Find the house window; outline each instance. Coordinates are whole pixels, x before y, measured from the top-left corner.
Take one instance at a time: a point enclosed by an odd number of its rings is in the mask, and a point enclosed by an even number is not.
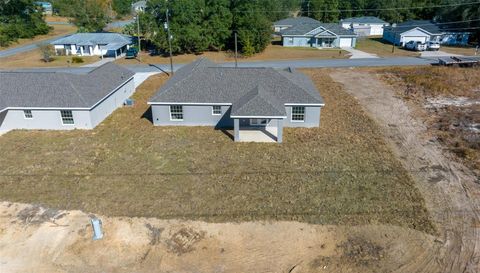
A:
[[[63,125],[72,125],[74,124],[74,120],[72,111],[68,110],[61,110],[61,114],[62,122]]]
[[[295,106],[293,107],[292,108],[292,116],[291,118],[292,122],[304,122],[305,120],[305,107],[301,106]]]
[[[24,110],[24,115],[25,119],[32,119],[33,117],[32,111],[30,110]]]
[[[170,119],[173,121],[182,121],[183,119],[183,106],[181,105],[171,105],[170,108]]]
[[[222,111],[221,106],[216,105],[212,107],[212,115],[221,115],[222,113]]]
[[[289,37],[288,36],[287,41],[289,45],[293,45],[294,43],[294,38],[293,37]]]

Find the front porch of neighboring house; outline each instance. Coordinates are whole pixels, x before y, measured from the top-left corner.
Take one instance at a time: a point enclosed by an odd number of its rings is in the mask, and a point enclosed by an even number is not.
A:
[[[273,118],[257,118],[254,117],[250,118],[234,118],[234,142],[261,142],[282,143],[283,139],[283,117]]]
[[[317,37],[312,37],[311,42],[310,40],[311,44],[312,47],[321,48],[331,48],[336,47],[335,41],[336,39],[336,37],[326,36],[315,36]]]
[[[127,50],[129,46],[125,44],[116,44],[100,45],[85,44],[81,45],[65,45],[65,55],[91,56],[112,57],[117,58],[125,55]]]

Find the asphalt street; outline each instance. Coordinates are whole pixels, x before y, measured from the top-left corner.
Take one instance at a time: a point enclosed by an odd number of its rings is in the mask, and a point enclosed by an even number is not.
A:
[[[395,58],[382,58],[360,59],[314,60],[300,60],[278,61],[262,61],[240,62],[238,63],[238,67],[270,67],[279,69],[288,68],[324,68],[347,67],[369,67],[392,66],[409,66],[430,65],[438,61],[435,59],[426,59],[411,57],[397,57]],[[19,69],[16,71],[47,72],[58,72],[81,73],[86,73],[94,68],[91,67],[59,67],[55,68],[37,68]],[[170,64],[151,64],[149,65],[126,65],[127,68],[137,73],[154,72],[170,72]],[[219,64],[225,67],[235,67],[235,63],[231,62]],[[180,68],[184,64],[174,64],[174,70]]]

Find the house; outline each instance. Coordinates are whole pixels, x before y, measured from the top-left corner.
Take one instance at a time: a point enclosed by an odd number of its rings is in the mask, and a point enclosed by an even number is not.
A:
[[[132,4],[132,11],[135,13],[141,12],[145,12],[146,6],[147,6],[147,2],[145,1],[139,1]]]
[[[86,74],[76,74],[53,72],[0,72],[0,130],[0,134],[16,129],[53,130],[92,129],[100,123],[116,109],[121,106],[134,92],[134,73],[113,63],[107,63]]]
[[[62,55],[95,56],[106,56],[115,57],[123,55],[133,42],[133,38],[130,36],[117,33],[78,33],[61,38],[52,42],[55,48],[56,54]]]
[[[283,46],[309,47],[324,48],[331,48],[335,47],[340,48],[348,48],[356,46],[357,35],[351,30],[344,29],[339,24],[314,22],[315,23],[303,23],[284,29],[280,31]]]
[[[434,41],[439,42],[444,45],[467,45],[471,33],[457,29],[459,27],[454,27],[444,24],[426,20],[411,20],[395,25],[395,24],[384,29],[383,39],[396,45],[404,46],[408,41],[418,41],[423,42]]]
[[[157,126],[211,126],[217,128],[234,128],[234,141],[271,141],[282,142],[283,127],[318,127],[320,123],[320,113],[324,103],[322,98],[312,82],[308,77],[292,69],[282,70],[276,70],[272,68],[231,68],[218,66],[206,59],[202,58],[181,68],[147,103],[151,105],[152,123]],[[256,133],[259,138],[252,139]]]
[[[312,18],[306,17],[292,17],[284,19],[274,22],[273,26],[275,31],[273,32],[278,33],[283,30],[289,28],[299,25],[304,24],[316,24],[314,23],[320,24],[320,22]]]
[[[44,2],[38,1],[34,3],[41,7],[43,11],[43,14],[47,15],[51,15],[53,14],[53,10],[52,5],[50,2]]]
[[[349,29],[360,36],[382,36],[384,27],[389,25],[388,23],[382,20],[377,17],[369,16],[364,16],[362,17],[355,17],[343,19],[340,21],[340,25],[345,29]]]

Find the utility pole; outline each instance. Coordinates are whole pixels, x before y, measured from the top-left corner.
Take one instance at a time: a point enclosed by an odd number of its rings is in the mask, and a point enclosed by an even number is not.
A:
[[[234,34],[235,40],[235,68],[239,67],[238,66],[237,55],[237,34],[236,30]]]
[[[138,48],[138,55],[137,55],[140,62],[141,62],[141,58],[140,54],[141,52],[141,48],[140,31],[140,14],[138,11],[136,16],[137,22],[137,32]]]
[[[172,38],[170,33],[169,22],[169,11],[167,7],[166,12],[166,20],[165,27],[167,31],[169,47],[170,63],[171,72],[172,76],[174,74],[173,65],[172,51],[171,38]]]

